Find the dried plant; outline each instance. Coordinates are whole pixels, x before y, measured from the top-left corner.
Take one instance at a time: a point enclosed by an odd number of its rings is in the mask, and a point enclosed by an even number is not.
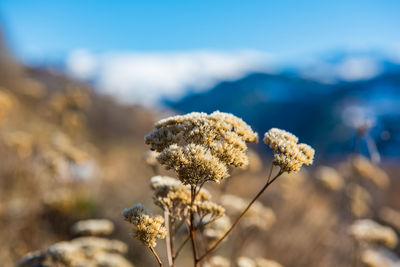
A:
[[[361,219],[363,220],[358,220],[353,223],[350,228],[350,232],[354,239],[359,242],[374,243],[378,243],[384,245],[389,248],[394,248],[397,244],[398,240],[397,236],[395,232],[391,227],[383,226],[369,219]]]
[[[246,257],[239,257],[237,260],[237,266],[240,267],[282,267],[282,265],[275,261],[266,259],[264,258],[257,258],[253,259]]]
[[[83,220],[76,223],[72,226],[72,233],[75,235],[89,235],[93,236],[102,235],[107,235],[111,234],[114,230],[114,225],[111,221],[104,219],[91,219],[89,220]]]
[[[370,180],[377,186],[381,188],[384,188],[388,186],[390,182],[388,175],[380,168],[376,165],[374,164],[368,159],[362,156],[356,156],[352,161],[352,166],[357,175]]]
[[[344,186],[344,180],[340,173],[333,168],[328,166],[320,166],[316,171],[316,178],[320,181],[323,186],[332,191],[337,191],[341,190]]]
[[[103,267],[134,267],[131,263],[122,256],[127,253],[127,245],[121,241],[91,236],[93,233],[98,234],[100,228],[104,228],[105,224],[107,224],[107,230],[115,228],[109,220],[91,220],[89,221],[80,221],[75,224],[73,231],[75,231],[78,226],[84,226],[84,231],[80,233],[85,236],[74,239],[70,241],[64,241],[56,243],[52,245],[42,252],[38,252],[30,253],[17,263],[17,267],[49,266],[72,267],[86,266]],[[109,235],[112,231],[106,231]],[[105,230],[101,233],[105,234]]]
[[[217,111],[210,114],[196,112],[181,116],[176,116],[161,120],[155,124],[155,129],[145,137],[145,143],[150,145],[151,150],[158,152],[155,159],[168,170],[173,170],[176,174],[178,179],[162,176],[154,176],[149,183],[154,191],[153,198],[155,205],[162,209],[165,217],[151,215],[140,204],[123,211],[123,215],[127,221],[133,224],[133,236],[151,249],[160,266],[164,266],[154,247],[157,239],[166,237],[167,253],[169,266],[174,266],[176,258],[189,239],[192,244],[194,266],[199,266],[227,237],[243,218],[244,226],[258,228],[264,230],[268,229],[275,220],[274,212],[257,201],[266,189],[280,176],[284,173],[293,173],[298,172],[303,164],[308,165],[313,164],[314,150],[306,144],[298,144],[298,138],[288,132],[274,128],[265,134],[264,142],[271,147],[274,153],[274,162],[265,184],[249,203],[235,196],[225,196],[222,200],[223,207],[211,201],[211,196],[209,192],[203,189],[204,184],[209,181],[217,183],[228,177],[230,168],[234,167],[245,168],[249,165],[246,142],[257,143],[258,135],[242,120],[230,114]],[[226,266],[230,263],[215,257],[207,260],[207,266]],[[225,210],[224,205],[229,213],[236,218],[231,226],[227,217],[223,217]],[[178,235],[187,234],[186,238],[181,238],[181,244],[177,250],[175,245]],[[271,262],[265,260],[262,264],[257,261],[256,266],[273,266]],[[273,166],[279,166],[279,172],[272,177]],[[201,239],[203,244],[198,244]]]
[[[361,256],[361,260],[363,264],[368,267],[394,267],[399,266],[400,262],[400,259],[391,253],[388,252],[388,251],[372,249],[368,249],[364,251],[363,252]]]
[[[389,207],[384,207],[380,209],[379,214],[379,219],[391,226],[399,233],[400,233],[400,211],[394,209]]]

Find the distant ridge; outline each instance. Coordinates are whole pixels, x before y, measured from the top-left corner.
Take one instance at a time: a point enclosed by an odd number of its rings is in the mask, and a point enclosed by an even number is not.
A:
[[[351,151],[354,137],[354,129],[350,125],[363,117],[367,117],[376,121],[376,125],[371,132],[382,154],[386,156],[400,156],[400,72],[390,71],[370,80],[351,82],[341,82],[334,84],[326,84],[290,75],[280,74],[276,75],[255,73],[237,81],[221,83],[208,91],[197,93],[191,93],[178,101],[171,101],[165,100],[165,104],[174,109],[181,112],[201,111],[210,112],[217,110],[233,113],[243,118],[249,123],[261,134],[273,127],[279,127],[296,133],[304,142],[309,143],[316,147],[321,154],[337,155]],[[390,133],[390,138],[382,139],[382,133]]]

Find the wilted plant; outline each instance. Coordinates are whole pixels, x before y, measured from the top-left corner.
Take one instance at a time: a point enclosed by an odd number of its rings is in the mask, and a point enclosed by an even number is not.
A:
[[[344,180],[340,173],[333,168],[328,166],[320,166],[316,171],[316,177],[324,187],[332,191],[337,191],[341,190],[344,186]]]
[[[274,157],[273,166],[279,167],[278,173],[272,176],[272,167],[265,184],[247,205],[243,203],[240,211],[236,212],[237,217],[233,224],[225,230],[223,234],[219,231],[207,231],[207,227],[214,227],[226,211],[223,207],[211,201],[211,195],[203,189],[204,184],[209,181],[219,183],[229,176],[229,167],[245,168],[248,164],[247,149],[247,142],[257,143],[258,135],[242,120],[230,114],[217,111],[210,114],[196,112],[181,116],[176,116],[161,120],[155,124],[155,129],[145,137],[145,142],[150,148],[158,153],[157,158],[158,162],[166,168],[176,172],[178,180],[168,177],[152,177],[151,186],[154,191],[153,197],[154,203],[164,211],[164,219],[160,216],[152,216],[140,204],[123,211],[124,218],[133,225],[133,236],[139,240],[153,252],[161,267],[162,263],[155,250],[156,240],[166,237],[167,251],[169,266],[174,266],[175,261],[185,243],[190,239],[192,244],[194,266],[197,266],[219,246],[237,225],[246,214],[250,214],[246,221],[250,218],[264,218],[263,223],[252,223],[256,225],[264,225],[268,220],[272,223],[275,219],[274,213],[260,204],[257,200],[274,181],[285,172],[290,173],[298,172],[303,164],[309,165],[313,163],[314,151],[309,145],[298,143],[298,138],[292,134],[282,130],[274,128],[265,134],[264,142],[274,151]],[[196,233],[206,235],[214,239],[211,246],[206,244],[199,245]],[[183,239],[181,246],[175,252],[175,240],[177,233],[188,233],[188,237]],[[200,248],[206,249],[201,255]],[[186,225],[187,231],[181,230]],[[220,230],[226,227],[215,227]]]
[[[39,252],[30,253],[20,260],[16,266],[21,267],[44,266],[54,266],[66,267],[89,266],[118,267],[134,267],[123,255],[127,253],[128,248],[126,244],[118,240],[112,240],[105,238],[93,236],[93,234],[102,234],[107,235],[111,233],[114,227],[111,221],[103,220],[90,220],[77,222],[73,227],[72,231],[75,232],[78,230],[81,237],[76,238],[69,241],[64,241],[53,244],[43,251]]]
[[[350,228],[350,232],[354,239],[359,242],[374,243],[378,243],[383,245],[389,248],[393,248],[397,245],[398,241],[397,235],[393,229],[389,227],[381,225],[373,220],[367,219],[360,219],[362,220],[357,220],[352,224]]]

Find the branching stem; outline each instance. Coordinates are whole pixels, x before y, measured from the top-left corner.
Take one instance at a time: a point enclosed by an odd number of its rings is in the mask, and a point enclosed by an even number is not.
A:
[[[170,224],[170,218],[168,210],[164,210],[164,214],[165,228],[167,229],[166,242],[167,253],[168,263],[169,267],[173,267],[174,266],[172,254],[171,239],[171,237],[173,229],[171,229]]]
[[[193,209],[194,205],[194,201],[196,196],[196,186],[195,188],[192,184],[191,189],[191,199],[190,218],[190,237],[191,239],[193,252],[194,264],[195,267],[199,266],[198,254],[197,250],[196,241],[195,231],[194,222],[194,213]]]
[[[189,234],[177,250],[174,256],[173,257],[174,261],[176,259],[181,251],[184,247],[186,243],[190,240],[190,236]]]
[[[272,179],[271,180],[268,178],[266,183],[263,187],[251,201],[246,208],[236,220],[232,225],[228,231],[209,249],[205,252],[206,253],[199,258],[198,257],[198,261],[201,261],[217,248],[220,244],[231,232],[237,225],[239,222],[247,212],[254,203],[263,193],[279,176],[283,174],[283,170],[280,170],[278,174]]]

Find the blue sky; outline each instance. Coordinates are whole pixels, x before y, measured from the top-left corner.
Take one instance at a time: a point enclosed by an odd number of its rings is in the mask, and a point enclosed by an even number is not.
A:
[[[283,66],[301,64],[312,60],[332,51],[345,49],[356,50],[393,50],[400,63],[400,0],[303,0],[299,1],[287,0],[265,1],[255,0],[210,0],[192,1],[160,0],[124,1],[82,0],[0,0],[0,17],[7,41],[20,61],[33,65],[56,64],[75,78],[90,82],[99,90],[127,102],[154,105],[163,97],[178,98],[190,90],[207,90],[219,82],[239,79],[252,72],[273,72]],[[368,79],[380,73],[380,66],[374,59],[362,57],[346,59],[338,65],[326,64],[311,65],[302,75],[308,78],[316,78],[329,83],[339,78],[345,80]]]
[[[25,61],[59,60],[75,49],[82,48],[98,53],[113,51],[182,51],[202,49],[225,51],[243,49],[252,49],[269,53],[282,57],[289,57],[338,48],[372,48],[385,49],[400,45],[400,1],[396,0],[368,0],[344,1],[340,0],[330,1],[313,0],[295,1],[286,0],[274,1],[243,0],[161,1],[122,1],[60,0],[56,1],[44,0],[0,0],[0,17],[9,42],[19,58]]]

